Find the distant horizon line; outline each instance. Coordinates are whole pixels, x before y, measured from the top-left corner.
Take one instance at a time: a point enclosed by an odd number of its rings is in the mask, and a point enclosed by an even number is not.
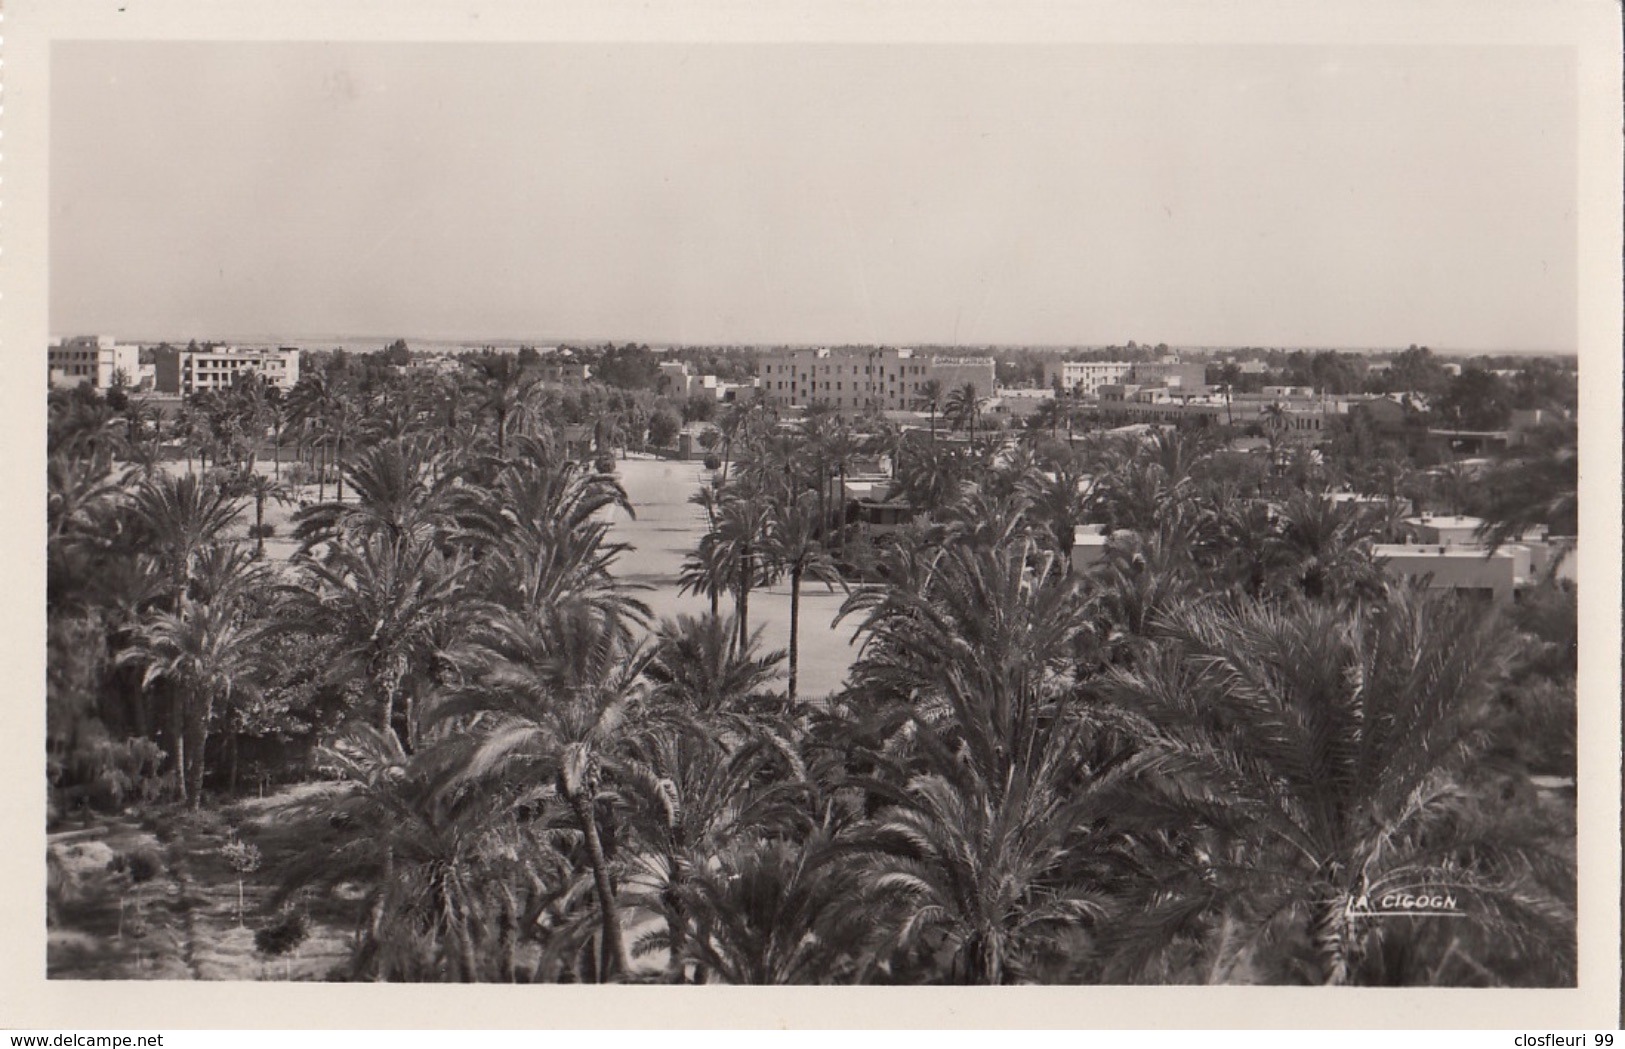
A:
[[[293,346],[303,349],[301,341],[324,344],[314,348],[342,348],[349,352],[379,352],[398,339],[406,342],[410,350],[414,342],[464,347],[469,349],[556,346],[591,347],[632,343],[657,348],[689,349],[713,347],[731,349],[770,348],[800,349],[851,346],[874,346],[1047,351],[1096,350],[1129,347],[1129,343],[945,342],[926,340],[865,342],[815,341],[780,341],[654,340],[630,337],[585,337],[445,336],[360,333],[309,333],[272,335],[257,333],[153,338],[142,335],[130,339],[141,344],[200,342]],[[1246,343],[1218,344],[1147,342],[1131,340],[1135,349],[1153,349],[1163,345],[1169,352],[1188,351],[1208,353],[1247,350],[1276,350],[1353,353],[1402,352],[1414,344],[1441,356],[1578,356],[1578,349],[1530,348],[1472,348],[1429,346],[1419,342],[1402,345],[1330,345]],[[343,345],[350,342],[379,344],[365,347]],[[78,336],[49,336],[53,340]]]

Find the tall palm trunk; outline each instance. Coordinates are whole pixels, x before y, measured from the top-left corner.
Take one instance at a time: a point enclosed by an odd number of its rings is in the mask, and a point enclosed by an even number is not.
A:
[[[188,802],[188,789],[186,731],[185,715],[179,696],[172,696],[171,731],[174,742],[175,777],[178,799],[183,806]]]
[[[333,460],[336,471],[335,485],[336,489],[336,501],[342,503],[344,494],[342,468],[343,442],[343,436],[342,432],[337,436]]]
[[[742,650],[749,639],[748,626],[748,608],[753,566],[750,544],[746,543],[742,547],[740,558],[741,563],[738,604],[738,645]]]
[[[515,982],[516,962],[520,917],[518,903],[510,889],[505,885],[498,887],[501,894],[499,910],[496,957],[497,963],[496,982],[511,984]]]
[[[371,907],[366,935],[362,949],[357,952],[353,975],[359,976],[369,958],[379,953],[382,947],[383,922],[386,909],[386,896],[393,891],[395,860],[393,848],[385,850],[381,877],[379,881],[380,889]],[[387,981],[389,974],[380,963],[374,973],[373,979],[378,982]]]
[[[1331,891],[1324,895],[1313,904],[1310,922],[1310,932],[1320,969],[1321,984],[1339,986],[1348,984],[1353,943],[1347,907],[1350,899],[1346,893]]]
[[[601,928],[603,947],[599,969],[601,978],[629,973],[631,965],[621,928],[617,905],[612,887],[592,805],[583,791],[576,791],[568,795],[569,804],[582,828],[600,906]]]
[[[457,952],[457,982],[466,983],[478,983],[479,973],[478,960],[469,927],[469,916],[463,908],[453,903],[446,909],[451,917],[451,927],[449,931]]]
[[[383,683],[379,728],[385,734],[393,734],[410,753],[409,741],[403,738],[395,731],[393,723],[397,698],[400,691],[399,678],[392,673]]]
[[[798,564],[790,571],[791,593],[789,630],[788,667],[788,700],[793,708],[797,698],[799,639],[799,606],[803,568]]]
[[[984,933],[976,933],[965,947],[961,956],[963,960],[960,970],[961,981],[965,984],[981,986],[996,986],[1004,983],[1004,969],[997,939]]]
[[[186,724],[186,802],[193,811],[199,810],[201,801],[205,753],[209,732],[210,709],[207,703],[202,711],[187,710],[185,718]]]
[[[668,922],[668,959],[666,975],[667,983],[686,984],[685,960],[684,956],[688,934],[688,909],[685,902],[686,872],[690,869],[687,860],[675,849],[668,849],[666,858],[672,881],[665,890],[665,902],[669,908]],[[676,837],[680,843],[683,838],[681,829],[676,827]]]
[[[264,538],[264,521],[263,517],[264,501],[264,491],[256,491],[255,496],[256,543],[255,560],[263,559],[265,547]]]
[[[838,515],[836,523],[838,547],[844,554],[847,518],[847,498],[845,493],[846,479],[846,463],[844,459],[839,463],[837,497]]]

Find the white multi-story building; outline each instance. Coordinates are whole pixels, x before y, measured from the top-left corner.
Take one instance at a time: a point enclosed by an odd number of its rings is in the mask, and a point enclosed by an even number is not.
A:
[[[299,380],[299,351],[293,348],[240,350],[235,348],[214,348],[198,350],[178,350],[171,347],[159,347],[154,356],[156,387],[159,392],[189,395],[204,391],[229,388],[241,373],[252,372],[263,376],[267,382],[285,389],[293,388]]]
[[[782,351],[765,356],[759,365],[759,391],[766,402],[779,405],[806,405],[820,400],[839,410],[910,410],[922,407],[924,384],[934,379],[941,385],[941,397],[945,400],[953,390],[971,384],[981,399],[994,393],[994,363],[991,357],[940,357],[917,355],[907,348],[873,349],[810,349]]]
[[[134,388],[139,385],[141,374],[139,346],[118,344],[111,336],[79,336],[69,338],[48,347],[48,364],[49,380],[52,385],[68,387],[89,383],[98,390],[106,390],[113,386],[116,378],[124,385]]]
[[[1132,363],[1119,361],[1071,361],[1057,360],[1049,363],[1046,372],[1047,383],[1052,388],[1059,384],[1064,392],[1075,395],[1094,396],[1101,385],[1122,383],[1134,367]]]
[[[706,394],[718,400],[723,399],[726,385],[715,376],[695,374],[686,362],[666,361],[658,364],[657,394],[678,397],[687,397],[696,394]]]

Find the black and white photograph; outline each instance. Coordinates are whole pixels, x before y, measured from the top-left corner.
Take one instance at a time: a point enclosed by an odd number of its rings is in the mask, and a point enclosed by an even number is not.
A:
[[[52,38],[48,42],[41,341],[16,344],[42,454],[16,476],[45,490],[41,566],[43,670],[18,752],[45,782],[19,809],[47,985],[148,981],[379,984],[1164,988],[1312,987],[1343,1011],[1351,988],[1570,990],[1582,986],[1582,929],[1618,932],[1618,781],[1581,775],[1589,738],[1618,777],[1618,516],[1581,528],[1587,513],[1618,514],[1617,457],[1581,466],[1582,409],[1619,393],[1619,362],[1587,353],[1582,51],[1541,41],[1031,39],[255,38]],[[1580,908],[1586,855],[1607,872],[1598,912]],[[1614,812],[1591,843],[1584,805]]]

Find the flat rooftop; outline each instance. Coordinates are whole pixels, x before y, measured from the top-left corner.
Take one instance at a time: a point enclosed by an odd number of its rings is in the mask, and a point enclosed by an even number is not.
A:
[[[1451,558],[1485,560],[1491,558],[1512,557],[1511,549],[1503,548],[1492,555],[1486,547],[1458,545],[1419,544],[1374,544],[1372,548],[1373,555],[1377,557],[1404,557]]]
[[[1426,517],[1418,516],[1405,518],[1406,523],[1411,525],[1450,529],[1476,529],[1483,524],[1483,520],[1476,517],[1460,515],[1431,515]]]

